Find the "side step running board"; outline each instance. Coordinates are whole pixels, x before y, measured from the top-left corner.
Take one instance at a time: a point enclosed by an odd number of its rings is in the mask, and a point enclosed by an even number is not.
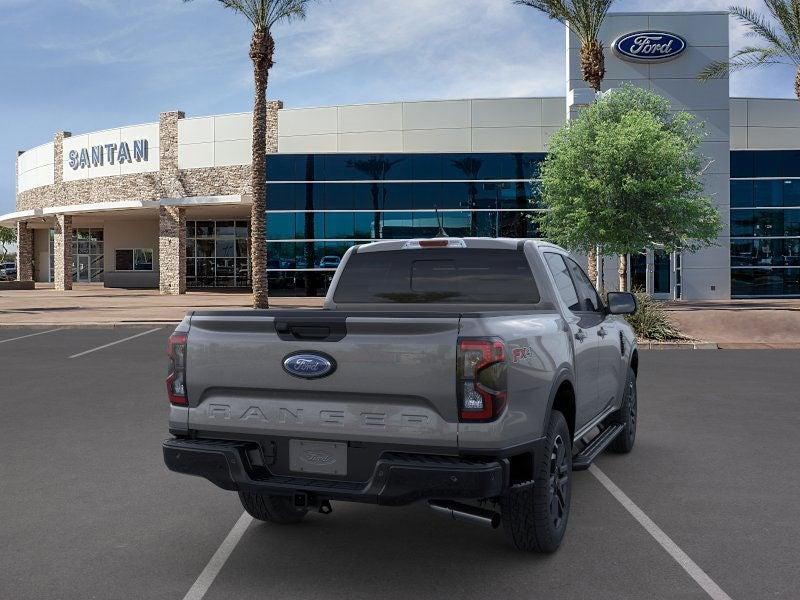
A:
[[[592,463],[613,441],[624,429],[624,424],[615,424],[609,426],[599,434],[577,455],[573,457],[572,467],[573,471],[587,470]]]

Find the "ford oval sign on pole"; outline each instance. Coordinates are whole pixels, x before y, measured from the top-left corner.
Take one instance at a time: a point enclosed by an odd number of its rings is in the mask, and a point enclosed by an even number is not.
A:
[[[322,353],[310,352],[298,352],[289,355],[284,358],[283,365],[284,370],[289,374],[295,377],[310,379],[315,379],[324,377],[331,374],[336,368],[336,361],[331,357]]]
[[[616,39],[613,44],[613,50],[620,57],[626,60],[638,62],[660,62],[674,59],[685,51],[687,44],[683,38],[675,34],[655,31],[644,31],[626,34]]]

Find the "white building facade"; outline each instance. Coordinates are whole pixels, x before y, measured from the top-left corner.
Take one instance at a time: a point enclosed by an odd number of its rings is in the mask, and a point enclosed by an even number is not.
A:
[[[19,238],[19,279],[53,283],[57,289],[69,289],[74,281],[117,287],[158,287],[165,293],[181,293],[188,288],[247,287],[250,283],[249,242],[251,235],[267,236],[270,282],[274,293],[297,294],[322,293],[343,252],[352,245],[382,239],[436,235],[440,218],[450,235],[537,237],[537,175],[550,135],[594,97],[580,78],[577,41],[568,33],[565,93],[564,97],[448,100],[290,109],[277,102],[270,103],[267,148],[267,231],[249,231],[251,119],[250,113],[189,118],[179,111],[160,114],[159,122],[78,135],[59,132],[52,140],[17,157],[17,211],[0,217],[0,225],[17,227]],[[700,83],[696,76],[706,64],[729,56],[727,13],[611,13],[600,35],[606,45],[606,90],[628,81],[666,96],[674,110],[687,110],[706,123],[708,134],[700,151],[712,161],[704,177],[705,189],[725,223],[716,245],[694,254],[667,254],[654,247],[631,257],[631,283],[659,297],[691,300],[800,296],[800,103],[794,100],[730,98],[728,79]],[[607,288],[616,286],[615,260],[608,261]]]

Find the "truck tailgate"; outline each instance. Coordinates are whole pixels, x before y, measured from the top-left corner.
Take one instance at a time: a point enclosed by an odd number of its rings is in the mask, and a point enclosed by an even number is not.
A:
[[[460,318],[458,314],[374,313],[354,313],[299,310],[256,313],[240,312],[203,312],[192,315],[187,350],[187,383],[189,398],[189,429],[302,438],[423,445],[456,449],[458,420],[455,387],[456,349]],[[315,380],[291,376],[282,365],[288,355],[299,352],[322,353],[335,360],[336,369],[329,375]]]

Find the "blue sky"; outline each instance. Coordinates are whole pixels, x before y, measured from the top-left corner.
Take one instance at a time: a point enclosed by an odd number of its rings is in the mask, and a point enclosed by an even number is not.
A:
[[[180,109],[191,115],[247,111],[251,108],[252,76],[248,55],[249,30],[246,21],[214,0],[100,0],[0,0],[0,214],[14,210],[14,168],[16,151],[49,141],[57,130],[69,130],[76,134],[110,127],[155,121],[163,110]],[[564,28],[531,9],[512,5],[510,0],[322,0],[310,8],[308,20],[277,29],[276,65],[271,74],[269,95],[291,107],[411,99],[545,95],[564,95]],[[732,94],[793,97],[791,69],[777,68],[734,76]],[[659,10],[722,10],[729,1],[659,0]],[[619,0],[614,10],[650,10],[653,0]],[[734,29],[733,46],[742,44],[741,32]],[[747,0],[746,4],[761,8],[761,1]]]

